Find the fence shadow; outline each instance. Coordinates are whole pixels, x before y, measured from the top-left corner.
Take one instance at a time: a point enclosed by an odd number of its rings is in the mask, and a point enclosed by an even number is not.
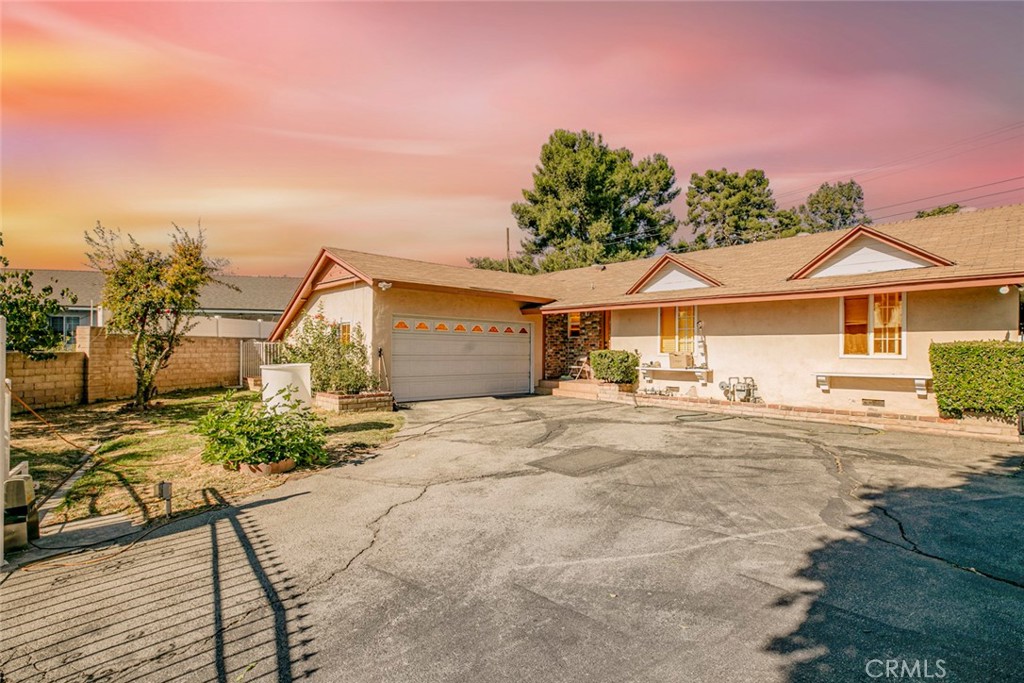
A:
[[[1024,533],[1020,530],[1024,512],[1024,455],[1006,458],[990,471],[964,475],[960,484],[944,488],[892,488],[860,496],[872,506],[858,518],[853,537],[828,542],[808,554],[807,563],[796,575],[818,587],[782,597],[775,607],[791,609],[793,603],[807,604],[806,617],[793,631],[768,643],[766,650],[785,656],[784,675],[789,682],[856,681],[903,679],[958,681],[1024,680],[1024,658],[1020,655],[1024,634]]]
[[[43,569],[17,571],[4,583],[0,597],[0,617],[4,625],[4,657],[0,662],[0,680],[33,681],[58,677],[62,680],[139,682],[182,679],[223,683],[270,681],[285,683],[300,680],[315,671],[313,642],[304,623],[306,605],[250,511],[255,507],[280,502],[280,497],[222,509],[161,528],[133,546],[127,537],[97,553],[65,556]],[[210,504],[227,504],[214,488],[204,492]]]

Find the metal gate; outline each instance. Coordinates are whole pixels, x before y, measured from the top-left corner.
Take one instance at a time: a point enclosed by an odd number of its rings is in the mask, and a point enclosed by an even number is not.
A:
[[[283,362],[284,342],[266,342],[255,340],[241,340],[240,348],[239,385],[244,386],[246,377],[260,377],[260,365],[277,364]]]

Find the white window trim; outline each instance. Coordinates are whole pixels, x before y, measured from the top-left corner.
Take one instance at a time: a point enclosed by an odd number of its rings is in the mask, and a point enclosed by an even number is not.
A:
[[[901,354],[886,354],[874,353],[874,326],[872,322],[874,314],[874,293],[868,295],[868,310],[869,322],[867,332],[868,338],[867,343],[868,353],[863,355],[851,354],[844,353],[845,345],[845,297],[839,297],[839,358],[844,359],[875,359],[880,360],[907,359],[907,317],[908,301],[907,292],[900,290],[901,304]]]
[[[662,320],[661,309],[671,306],[660,306],[657,310],[658,324],[658,334],[657,341],[658,351],[657,356],[667,358],[669,354],[661,351],[662,328]],[[696,327],[699,321],[699,308],[696,304],[692,306],[685,306],[693,309],[694,329],[694,355],[696,353],[698,342],[698,332]],[[675,322],[675,331],[676,345],[678,350],[679,334],[679,321],[678,310],[681,306],[676,305],[670,307],[676,310],[673,318]]]

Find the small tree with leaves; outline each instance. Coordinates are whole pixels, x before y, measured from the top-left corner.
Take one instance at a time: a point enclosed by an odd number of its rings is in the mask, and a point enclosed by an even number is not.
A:
[[[146,409],[155,395],[157,376],[183,341],[187,332],[194,327],[193,317],[199,306],[200,294],[206,286],[214,283],[229,286],[216,279],[227,265],[227,260],[210,258],[202,229],[194,235],[174,225],[169,253],[144,248],[130,235],[125,239],[119,231],[107,229],[97,222],[96,228],[84,237],[90,250],[87,255],[92,266],[104,274],[103,305],[108,314],[107,329],[132,336],[130,355],[136,378],[136,391],[132,406],[137,409]]]
[[[59,346],[63,340],[62,335],[50,326],[50,317],[58,315],[62,309],[60,302],[54,297],[55,290],[52,283],[36,288],[33,282],[33,270],[11,270],[9,260],[5,255],[0,254],[0,314],[6,318],[7,328],[7,350],[22,352],[35,361],[54,357],[53,350]],[[77,296],[65,289],[60,291],[60,296],[72,303],[77,302]],[[4,245],[0,234],[0,248]]]
[[[927,210],[921,210],[916,212],[915,219],[925,218],[942,215],[954,214],[960,211],[961,207],[957,202],[940,206]]]

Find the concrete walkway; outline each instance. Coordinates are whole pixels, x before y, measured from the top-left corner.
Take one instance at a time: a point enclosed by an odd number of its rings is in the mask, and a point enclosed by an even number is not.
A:
[[[1013,446],[802,423],[762,421],[544,397],[423,402],[406,411],[407,428],[372,461],[291,481],[238,506],[165,527],[129,548],[125,543],[72,558],[71,566],[12,573],[0,588],[0,617],[4,633],[0,666],[8,680],[387,681],[866,681],[870,661],[894,659],[932,668],[941,660],[946,681],[1024,680],[1024,565],[1022,448]]]

